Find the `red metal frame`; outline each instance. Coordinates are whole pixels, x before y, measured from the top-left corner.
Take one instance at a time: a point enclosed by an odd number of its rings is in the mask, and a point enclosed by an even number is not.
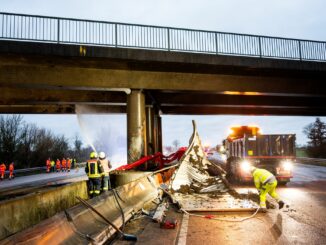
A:
[[[186,147],[182,147],[177,151],[167,156],[165,156],[160,152],[158,152],[153,155],[146,156],[133,163],[124,165],[116,169],[117,170],[129,170],[137,167],[147,162],[147,161],[154,160],[160,166],[157,168],[162,169],[165,165],[165,164],[173,162],[175,160],[180,160],[183,155],[187,149]]]

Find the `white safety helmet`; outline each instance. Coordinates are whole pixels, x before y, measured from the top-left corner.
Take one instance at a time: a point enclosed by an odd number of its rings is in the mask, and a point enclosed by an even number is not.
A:
[[[104,152],[100,152],[99,154],[99,158],[102,160],[106,158],[106,154]]]

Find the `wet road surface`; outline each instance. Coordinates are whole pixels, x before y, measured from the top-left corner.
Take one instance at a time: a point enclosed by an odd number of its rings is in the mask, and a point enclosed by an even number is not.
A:
[[[170,244],[190,245],[195,244],[203,245],[216,244],[326,244],[326,167],[322,167],[309,165],[296,164],[294,168],[294,177],[288,185],[278,187],[278,191],[280,195],[289,207],[281,210],[275,209],[269,209],[267,213],[259,213],[252,218],[241,222],[230,222],[214,220],[198,217],[183,215],[175,211],[171,211],[171,206],[167,216],[176,218],[179,223],[178,228],[173,230],[160,229],[158,224],[152,222],[149,218],[135,220],[128,223],[126,227],[126,232],[137,235],[138,239],[137,244],[153,244],[157,245]],[[209,213],[218,218],[232,220],[237,220],[252,215],[252,213]],[[239,192],[255,191],[256,190],[250,185],[236,187]],[[125,245],[136,244],[121,240],[113,244]]]
[[[310,165],[296,164],[294,168],[294,177],[290,183],[286,186],[278,187],[278,192],[289,207],[282,210],[274,209],[269,209],[267,214],[258,213],[254,218],[241,222],[224,222],[196,217],[190,216],[188,224],[188,230],[186,240],[186,244],[221,244],[326,244],[326,171],[326,167],[314,166]],[[229,214],[227,215],[220,215],[219,217],[236,219],[246,216],[250,214]],[[249,186],[241,186],[238,191],[255,190]]]
[[[17,177],[11,180],[7,179],[0,182],[0,200],[6,199],[12,196],[23,195],[33,192],[41,188],[47,188],[45,187],[55,186],[78,181],[87,180],[87,177],[83,168],[78,170],[74,169],[70,172],[48,173],[38,174],[26,176]]]

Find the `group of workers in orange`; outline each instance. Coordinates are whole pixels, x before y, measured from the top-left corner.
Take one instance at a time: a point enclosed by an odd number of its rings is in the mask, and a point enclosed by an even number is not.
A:
[[[76,159],[64,158],[60,161],[58,158],[55,163],[53,159],[52,162],[50,158],[49,157],[46,161],[46,169],[47,173],[52,172],[54,172],[54,169],[56,169],[56,172],[70,172],[73,163],[74,166],[76,163]]]
[[[6,164],[4,163],[3,162],[0,166],[0,179],[1,181],[5,179],[5,172],[7,168]],[[14,164],[13,162],[9,164],[9,180],[13,179],[14,177]]]

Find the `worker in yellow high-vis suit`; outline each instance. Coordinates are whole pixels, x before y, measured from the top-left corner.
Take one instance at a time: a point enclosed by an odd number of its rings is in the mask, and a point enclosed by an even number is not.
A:
[[[268,171],[267,170],[254,167],[253,168],[252,166],[251,171],[254,181],[255,187],[258,189],[260,198],[260,206],[262,211],[266,213],[266,195],[268,194],[272,197],[277,201],[279,205],[279,209],[283,209],[284,203],[276,192],[277,181],[274,175]]]
[[[90,158],[87,162],[86,164],[85,171],[88,177],[89,178],[88,183],[89,194],[91,198],[100,194],[101,186],[102,173],[104,171],[100,161],[96,158],[98,157],[96,152],[91,152],[90,154]]]

